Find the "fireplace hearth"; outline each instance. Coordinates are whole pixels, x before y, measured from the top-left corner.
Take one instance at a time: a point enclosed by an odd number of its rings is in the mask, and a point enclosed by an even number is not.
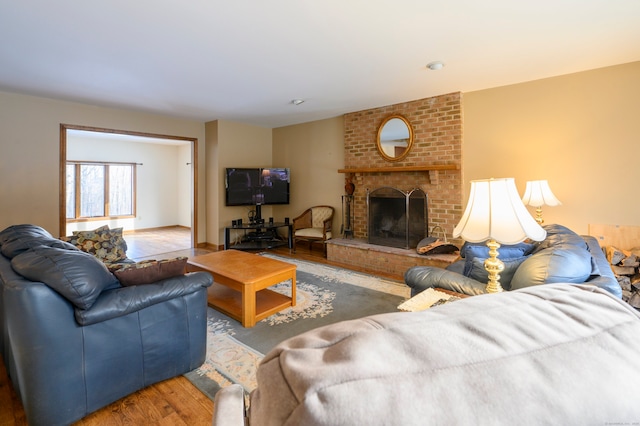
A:
[[[407,192],[391,187],[382,187],[371,191],[367,190],[367,209],[368,213],[367,222],[369,244],[408,249],[415,248],[420,240],[427,236],[428,215],[427,210],[427,197],[424,191],[418,188]]]

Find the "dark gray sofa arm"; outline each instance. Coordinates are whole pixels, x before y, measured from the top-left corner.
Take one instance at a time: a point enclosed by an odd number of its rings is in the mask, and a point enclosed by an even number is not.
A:
[[[193,272],[184,275],[159,281],[157,283],[135,286],[123,287],[105,291],[101,294],[91,308],[86,310],[75,308],[75,319],[79,324],[84,326],[101,322],[128,314],[159,303],[195,292],[200,289],[208,287],[214,282],[211,274],[207,272]]]
[[[441,268],[425,266],[416,266],[407,270],[404,276],[405,283],[411,288],[411,297],[429,288],[440,288],[469,295],[477,295],[486,293],[486,285],[456,272],[451,271]]]

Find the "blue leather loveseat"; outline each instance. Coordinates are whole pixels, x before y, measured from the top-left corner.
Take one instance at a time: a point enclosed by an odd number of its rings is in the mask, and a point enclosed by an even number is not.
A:
[[[200,272],[179,275],[150,284],[122,287],[117,279],[100,260],[70,244],[52,237],[45,229],[32,225],[15,225],[0,232],[0,350],[11,381],[22,402],[29,425],[67,425],[143,387],[190,371],[204,363],[206,351],[206,292],[212,281],[211,274]]]
[[[499,248],[499,258],[506,264],[500,280],[504,290],[515,290],[536,285],[556,283],[589,284],[604,289],[618,298],[622,298],[622,291],[600,246],[595,238],[590,236],[581,236],[561,225],[551,224],[543,226],[547,233],[545,240],[535,243],[523,243]],[[483,265],[484,260],[488,255],[488,248],[483,244],[471,244],[465,243],[461,249],[461,260],[444,269],[435,267],[415,266],[405,272],[405,282],[410,288],[413,296],[429,288],[440,288],[470,295],[482,294],[486,292],[487,273]]]

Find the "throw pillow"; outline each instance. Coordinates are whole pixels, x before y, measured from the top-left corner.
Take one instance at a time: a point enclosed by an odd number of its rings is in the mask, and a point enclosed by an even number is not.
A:
[[[489,249],[486,245],[486,243],[471,243],[465,242],[460,252],[461,256],[465,258],[465,262],[463,271],[463,275],[469,277],[472,269],[474,260],[477,259],[482,262],[489,257]],[[501,245],[498,249],[498,258],[504,262],[509,259],[518,259],[523,257],[529,255],[535,246],[532,244],[522,242],[517,244],[509,245]]]
[[[185,269],[188,257],[179,257],[174,259],[168,259],[157,261],[145,261],[125,266],[114,272],[115,275],[120,282],[122,286],[128,286],[148,284],[154,283],[158,281],[182,275],[185,273]]]
[[[114,275],[109,272],[104,264],[90,254],[77,250],[69,250],[52,247],[40,246],[15,256],[11,262],[12,268],[19,274],[32,281],[43,282],[60,294],[80,309],[89,309],[104,289],[120,286]]]
[[[113,263],[105,263],[110,272],[114,273],[118,270],[136,263],[136,262],[132,260],[127,258],[125,260]]]
[[[123,237],[123,228],[119,228],[109,229],[108,224],[96,229],[87,231],[73,231],[72,237],[66,237],[67,241],[75,246],[79,249],[93,255],[105,263],[112,263],[126,259],[126,253],[127,247]]]
[[[520,242],[522,243],[507,245],[508,244],[502,245],[498,248],[499,256],[502,260],[509,258],[516,258],[528,255],[534,250],[535,244]],[[488,256],[489,249],[486,244],[486,242],[474,243],[465,242],[460,251],[461,257],[466,258],[470,257],[472,258],[476,257],[486,259]]]
[[[499,281],[504,290],[511,290],[511,282],[516,272],[520,266],[527,258],[527,256],[521,256],[523,257],[508,259],[501,259],[504,264],[504,269],[500,275],[500,279]],[[483,283],[488,283],[488,273],[484,266],[484,259],[475,258],[472,262],[472,266],[469,272],[469,277]]]

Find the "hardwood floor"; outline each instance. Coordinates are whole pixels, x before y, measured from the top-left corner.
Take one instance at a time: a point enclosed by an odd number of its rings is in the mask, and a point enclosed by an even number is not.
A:
[[[127,256],[137,261],[146,259],[152,257],[162,258],[173,257],[173,253],[191,248],[191,232],[189,228],[177,226],[167,227],[125,232],[124,237],[127,244]]]
[[[213,402],[181,375],[145,388],[115,402],[95,412],[75,423],[76,426],[121,425],[211,425],[213,413]],[[138,231],[132,234],[124,234],[128,247],[127,256],[135,260],[172,258],[179,256],[193,256],[210,252],[212,250],[199,248],[190,248],[190,232],[188,228],[174,227],[170,229],[162,229],[150,231]],[[10,382],[3,361],[0,365],[0,426],[27,426],[23,407]],[[332,264],[323,257],[323,252],[321,246],[315,246],[311,249],[302,245],[294,255],[285,246],[271,251],[280,255],[327,264]],[[380,275],[362,268],[349,268],[362,272]],[[386,275],[387,279],[398,280],[402,278]],[[340,267],[349,267],[340,263]]]

